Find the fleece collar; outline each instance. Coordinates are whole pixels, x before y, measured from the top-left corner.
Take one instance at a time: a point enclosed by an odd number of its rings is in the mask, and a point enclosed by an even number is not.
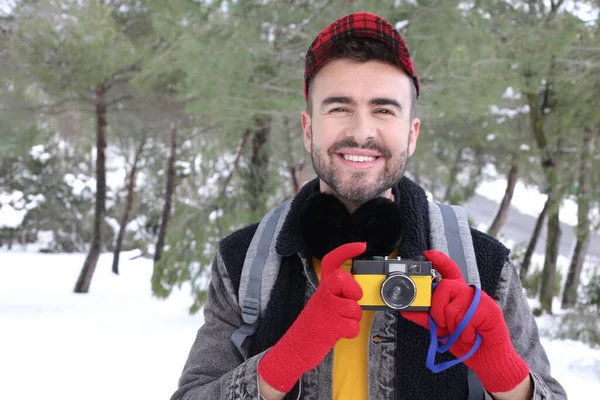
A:
[[[408,178],[404,177],[392,188],[395,199],[400,209],[403,228],[403,235],[399,247],[399,255],[404,258],[410,258],[421,254],[429,248],[429,220],[428,201],[424,190]],[[312,256],[307,249],[302,238],[301,229],[299,221],[301,206],[313,194],[319,192],[319,179],[315,179],[305,184],[299,192],[293,199],[287,216],[276,240],[276,251],[281,256],[289,256],[300,253],[306,256]]]

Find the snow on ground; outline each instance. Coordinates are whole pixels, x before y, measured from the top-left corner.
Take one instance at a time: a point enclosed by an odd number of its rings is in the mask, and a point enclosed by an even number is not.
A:
[[[73,399],[106,400],[134,399],[159,400],[168,399],[174,390],[197,329],[203,322],[202,313],[190,317],[187,311],[190,301],[186,291],[178,291],[165,301],[152,298],[150,290],[152,263],[145,259],[129,260],[131,253],[121,255],[121,276],[111,274],[112,254],[103,254],[100,259],[88,295],[74,294],[73,288],[85,258],[85,254],[42,254],[16,250],[0,252],[0,367],[0,399],[23,400],[44,399],[69,400]]]
[[[190,304],[189,287],[176,290],[166,301],[152,298],[150,287],[152,261],[141,258],[132,260],[133,253],[123,253],[121,257],[121,275],[111,274],[112,254],[103,254],[99,260],[89,293],[85,295],[71,293],[85,258],[85,254],[37,254],[35,245],[23,250],[17,247],[11,251],[0,250],[0,399],[22,400],[45,399],[76,400],[113,400],[130,399],[161,400],[168,399],[177,386],[177,381],[198,328],[203,322],[202,313],[190,317],[187,310]],[[591,394],[600,392],[600,349],[592,349],[583,343],[542,337],[542,341],[552,365],[553,374],[565,387],[570,399],[588,399]],[[537,216],[543,205],[546,196],[518,182],[512,204],[522,212]],[[499,202],[504,192],[505,180],[499,179],[479,186],[478,193]],[[573,224],[576,220],[576,207],[567,200],[563,205],[561,217],[565,223]],[[537,319],[541,334],[552,330],[557,317],[544,316]],[[541,255],[535,255],[534,262],[540,263]],[[558,265],[564,265],[569,261],[561,258]]]
[[[592,349],[587,345],[579,341],[550,339],[550,334],[555,332],[560,316],[565,313],[560,307],[560,298],[554,298],[552,307],[555,315],[544,315],[536,318],[541,338],[541,342],[545,349],[551,364],[552,374],[562,384],[566,391],[569,399],[590,399],[589,394],[600,391],[600,349]],[[539,306],[539,300],[528,299],[531,309]]]
[[[591,349],[586,345],[580,342],[565,340],[553,340],[542,338],[541,341],[547,353],[551,364],[552,374],[563,386],[567,393],[569,400],[579,400],[590,399],[597,396],[591,393],[600,393],[600,350],[596,349]]]
[[[44,254],[17,250],[0,252],[0,373],[0,399],[22,400],[45,399],[76,400],[83,398],[88,400],[127,399],[166,400],[172,393],[198,328],[203,322],[202,315],[188,316],[189,295],[187,290],[176,291],[167,301],[153,299],[150,293],[151,261],[146,259],[131,260],[132,253],[122,254],[121,276],[111,274],[112,255],[101,255],[88,295],[71,293],[84,260],[85,254]],[[589,399],[589,393],[600,392],[600,351],[578,342],[555,340],[544,338],[543,342],[552,364],[554,376],[566,387],[570,399]],[[545,316],[538,321],[542,331],[553,323],[552,317]]]
[[[532,216],[537,218],[541,212],[547,199],[547,195],[540,192],[537,188],[531,187],[527,187],[522,181],[518,181],[515,187],[512,203],[521,213]],[[487,181],[480,184],[476,190],[477,194],[500,203],[505,193],[507,181],[503,178]],[[562,202],[560,213],[560,221],[572,226],[577,226],[577,205],[573,200],[567,199]]]

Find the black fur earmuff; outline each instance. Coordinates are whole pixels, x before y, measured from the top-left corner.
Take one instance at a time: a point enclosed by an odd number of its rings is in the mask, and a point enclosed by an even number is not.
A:
[[[381,256],[387,256],[393,251],[400,241],[403,229],[399,206],[389,199],[379,197],[371,200],[359,207],[353,214],[349,213],[345,207],[335,196],[321,193],[315,193],[303,204],[299,217],[299,221],[304,242],[311,255],[319,259],[329,252],[342,244],[359,241],[367,243],[367,250],[360,257]]]

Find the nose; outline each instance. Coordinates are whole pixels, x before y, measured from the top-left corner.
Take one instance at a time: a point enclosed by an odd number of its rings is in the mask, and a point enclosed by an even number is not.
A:
[[[359,111],[355,113],[354,117],[351,122],[351,126],[349,130],[349,136],[352,136],[359,144],[363,144],[376,135],[376,127],[374,122],[369,112]]]

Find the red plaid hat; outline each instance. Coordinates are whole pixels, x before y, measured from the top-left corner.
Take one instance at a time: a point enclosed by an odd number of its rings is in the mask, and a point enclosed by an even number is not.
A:
[[[419,94],[419,81],[405,41],[393,25],[384,19],[372,13],[360,12],[342,17],[328,26],[319,34],[311,45],[305,56],[305,85],[304,90],[306,99],[308,96],[308,83],[313,75],[325,62],[335,45],[341,41],[358,38],[365,38],[379,41],[397,56],[400,64],[408,76],[412,78],[416,88],[417,98]]]

